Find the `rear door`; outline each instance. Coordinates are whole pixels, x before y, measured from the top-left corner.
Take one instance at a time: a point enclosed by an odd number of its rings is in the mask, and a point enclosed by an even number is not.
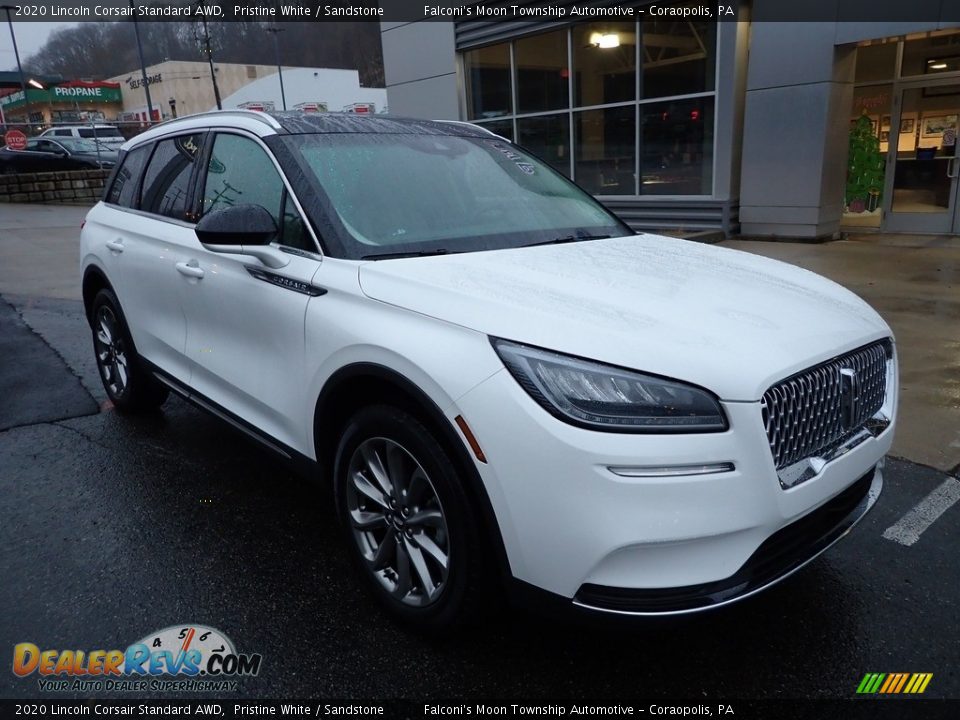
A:
[[[201,246],[189,259],[203,277],[184,286],[180,292],[187,321],[186,353],[192,368],[191,387],[203,396],[290,447],[305,451],[307,428],[291,419],[303,417],[305,379],[304,358],[304,322],[308,303],[322,300],[323,290],[310,284],[321,262],[318,245],[272,155],[259,138],[236,131],[216,133],[198,191],[202,193],[201,213],[209,213],[236,204],[256,204],[268,209],[280,229],[273,245],[285,266],[278,268],[267,267],[251,256],[210,252]]]
[[[97,263],[105,273],[123,308],[127,310],[128,300],[133,303],[124,273],[124,255],[127,240],[143,220],[136,212],[140,179],[152,151],[152,145],[145,144],[131,150],[124,154],[114,178],[101,203],[96,204],[86,218],[83,235],[89,246],[89,252],[97,259]]]
[[[59,143],[49,139],[41,139],[38,144],[38,149],[46,156],[49,170],[69,170],[81,168],[87,166],[73,158],[67,148]]]
[[[183,383],[188,381],[190,372],[184,353],[186,325],[180,299],[181,294],[197,280],[188,264],[199,247],[194,231],[194,209],[191,201],[195,167],[206,133],[195,131],[162,138],[153,143],[137,192],[137,202],[115,222],[112,249],[122,267],[123,294],[120,298],[138,353]]]

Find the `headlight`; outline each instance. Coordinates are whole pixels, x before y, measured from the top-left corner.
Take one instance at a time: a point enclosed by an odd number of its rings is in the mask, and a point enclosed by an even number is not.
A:
[[[717,400],[705,390],[678,382],[498,339],[491,339],[494,347],[507,368],[524,389],[551,414],[568,423],[599,430],[627,432],[715,432],[727,429],[726,420]]]

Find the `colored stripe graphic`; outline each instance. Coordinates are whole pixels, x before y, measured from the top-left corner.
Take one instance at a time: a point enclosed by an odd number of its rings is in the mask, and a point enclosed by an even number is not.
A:
[[[856,694],[923,694],[932,679],[933,673],[867,673],[861,681],[856,690]]]
[[[892,692],[896,693],[900,693],[904,685],[909,677],[909,673],[900,673],[900,679],[896,686],[892,691]]]

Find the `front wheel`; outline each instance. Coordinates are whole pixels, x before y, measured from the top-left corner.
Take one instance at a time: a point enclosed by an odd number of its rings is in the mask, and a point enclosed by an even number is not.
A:
[[[478,616],[482,569],[478,528],[454,462],[429,429],[408,412],[392,406],[374,406],[358,411],[346,425],[337,451],[335,477],[338,510],[355,562],[367,586],[392,616],[423,631],[437,631],[459,625]]]

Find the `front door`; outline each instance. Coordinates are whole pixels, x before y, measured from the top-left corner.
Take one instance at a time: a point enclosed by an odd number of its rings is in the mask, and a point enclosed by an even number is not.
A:
[[[322,257],[271,156],[259,140],[241,134],[216,133],[203,179],[203,214],[238,204],[256,204],[268,209],[279,229],[274,247],[283,267],[268,267],[252,256],[215,253],[198,244],[188,261],[197,279],[182,290],[181,299],[187,321],[186,354],[192,369],[190,385],[197,393],[288,446],[303,452],[309,447],[311,429],[302,422],[306,402],[303,390],[307,385],[304,358],[305,317],[308,303],[321,297],[324,291],[310,284]]]
[[[960,213],[958,209],[958,174],[960,167],[957,137],[960,126],[960,82],[954,79],[901,85],[896,95],[888,137],[887,167],[884,197],[884,221],[882,227],[885,231],[947,234],[960,232]]]

